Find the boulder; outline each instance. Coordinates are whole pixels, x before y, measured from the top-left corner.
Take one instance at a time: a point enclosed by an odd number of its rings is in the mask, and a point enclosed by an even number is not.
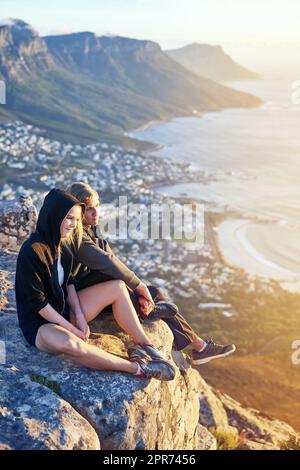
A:
[[[64,400],[49,388],[36,382],[37,378],[32,377],[20,371],[15,367],[0,366],[1,393],[0,398],[0,445],[2,449],[19,450],[87,450],[100,449],[99,439],[92,426]]]
[[[21,196],[19,202],[15,201],[1,201],[0,208],[0,218],[1,222],[0,227],[0,248],[17,251],[21,245],[29,236],[35,227],[37,219],[37,211],[29,196]]]
[[[198,436],[198,443],[197,450],[217,450],[217,442],[215,437],[209,432],[207,428],[199,424],[197,432]]]
[[[189,367],[185,370],[176,368],[176,379],[170,382],[163,382],[135,377],[129,374],[118,372],[91,370],[77,365],[62,355],[55,356],[44,353],[26,344],[18,327],[16,315],[11,312],[0,317],[0,325],[5,328],[6,344],[6,360],[8,365],[13,365],[29,376],[38,377],[43,383],[50,383],[62,399],[67,402],[83,417],[87,420],[96,431],[103,449],[195,449],[200,445],[198,433],[199,409],[198,393],[199,387],[199,373]],[[111,314],[107,313],[91,323],[91,343],[110,352],[126,357],[128,342],[127,336],[119,330]],[[172,362],[170,354],[173,337],[170,331],[163,321],[150,322],[143,324],[152,341],[167,354]],[[211,441],[210,435],[206,435],[201,445],[205,447],[207,437]]]

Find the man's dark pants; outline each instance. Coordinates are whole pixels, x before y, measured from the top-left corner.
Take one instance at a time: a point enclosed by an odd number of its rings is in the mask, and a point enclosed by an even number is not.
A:
[[[161,318],[170,328],[174,337],[174,349],[179,350],[183,349],[197,339],[198,336],[182,315],[178,312],[173,316],[166,318]],[[91,271],[86,276],[81,279],[76,279],[75,286],[77,291],[105,281],[112,280],[112,278],[98,271]],[[142,313],[138,301],[138,294],[127,286],[129,294],[135,309],[141,321],[147,318],[147,319],[151,320],[151,312],[146,318]],[[162,300],[167,302],[171,302],[164,294],[160,288],[148,284],[148,288],[155,303]],[[112,311],[110,304],[102,311]]]

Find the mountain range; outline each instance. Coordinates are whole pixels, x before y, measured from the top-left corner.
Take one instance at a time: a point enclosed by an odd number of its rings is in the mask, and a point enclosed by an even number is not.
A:
[[[193,43],[178,49],[168,50],[165,51],[170,57],[187,69],[201,76],[220,82],[258,79],[260,78],[259,74],[249,70],[234,61],[229,55],[225,53],[222,47],[218,45],[214,46],[206,44]]]
[[[7,92],[6,105],[0,107],[0,117],[18,119],[45,129],[50,137],[80,143],[103,140],[133,146],[142,146],[141,142],[129,138],[123,134],[152,120],[170,119],[175,116],[185,116],[210,111],[215,111],[230,107],[252,107],[260,104],[260,98],[227,87],[189,71],[170,57],[153,41],[132,39],[118,36],[98,36],[91,32],[84,32],[42,37],[28,24],[21,20],[13,19],[0,24],[0,78],[5,80]]]

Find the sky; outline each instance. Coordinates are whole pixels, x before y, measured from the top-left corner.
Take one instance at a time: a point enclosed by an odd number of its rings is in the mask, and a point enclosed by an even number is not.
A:
[[[145,0],[0,0],[0,18],[19,18],[31,24],[41,35],[58,34],[80,31],[92,31],[99,35],[109,34],[153,40],[159,43],[163,49],[174,48],[193,42],[220,44],[237,60],[248,66],[270,69],[288,63],[291,67],[299,57],[300,41],[300,0]]]

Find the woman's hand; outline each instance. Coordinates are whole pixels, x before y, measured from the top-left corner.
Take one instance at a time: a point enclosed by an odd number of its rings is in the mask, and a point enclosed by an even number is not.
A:
[[[81,338],[86,342],[90,334],[90,330],[88,325],[84,314],[82,311],[78,295],[73,284],[67,285],[68,297],[68,303],[70,307],[72,313],[70,318],[73,318],[72,323],[75,323],[75,327],[77,331],[75,334]],[[79,330],[81,334],[77,334]]]
[[[59,313],[49,304],[48,304],[43,308],[38,313],[49,322],[54,323],[64,328],[83,340],[86,341],[87,334],[80,329],[75,326],[76,320],[74,322],[75,314],[72,318],[72,313],[70,312],[70,321],[67,320]]]
[[[84,341],[86,341],[86,335],[78,328],[70,323],[70,326],[65,327],[66,329]]]
[[[83,338],[86,342],[89,337],[90,333],[90,329],[87,322],[83,312],[77,312],[76,315],[76,325],[80,332],[81,331],[85,337]]]

